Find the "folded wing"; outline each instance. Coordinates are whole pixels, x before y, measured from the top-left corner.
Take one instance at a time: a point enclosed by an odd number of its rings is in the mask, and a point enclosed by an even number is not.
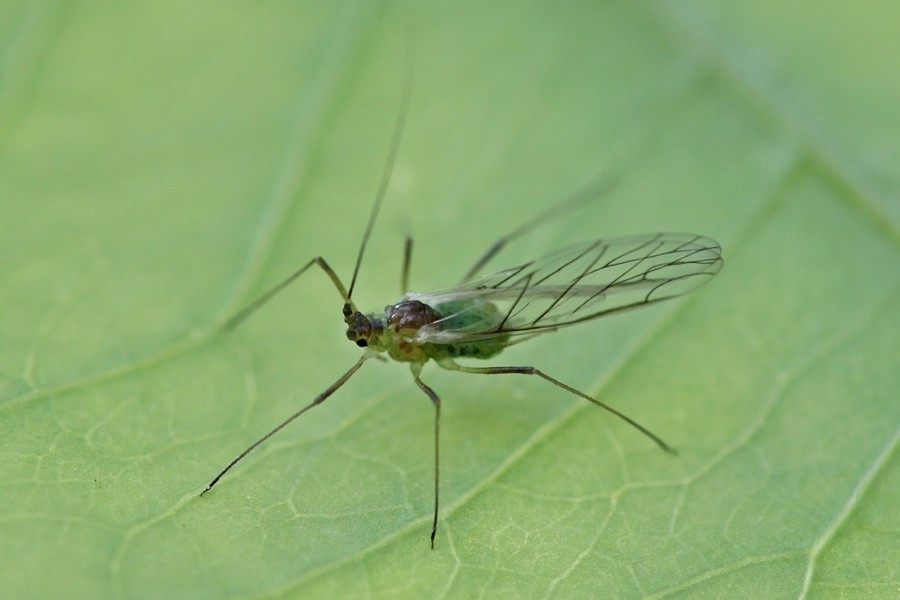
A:
[[[717,274],[723,266],[720,246],[716,241],[701,235],[678,233],[657,233],[646,235],[598,240],[569,247],[537,260],[468,281],[456,287],[429,293],[408,293],[404,299],[421,301],[437,309],[444,318],[420,330],[416,341],[430,343],[452,343],[543,332],[681,296],[701,286]],[[441,305],[452,308],[452,314],[441,313]]]

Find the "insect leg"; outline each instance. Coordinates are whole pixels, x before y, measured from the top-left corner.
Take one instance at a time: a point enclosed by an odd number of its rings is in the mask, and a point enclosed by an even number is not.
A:
[[[330,386],[316,397],[310,403],[294,413],[273,429],[250,445],[228,464],[206,487],[200,494],[201,497],[207,492],[234,466],[253,450],[298,417],[312,408],[320,404],[347,382],[350,378],[362,365],[371,356],[365,352],[356,363]]]
[[[449,370],[475,374],[513,374],[536,375],[563,389],[600,407],[615,415],[650,438],[663,450],[672,454],[677,454],[676,450],[670,446],[659,437],[631,418],[607,404],[595,399],[585,393],[554,378],[531,366],[471,367],[460,365],[450,360],[444,360],[437,364]]]
[[[411,257],[413,242],[411,237],[407,236],[405,240],[403,263],[401,278],[401,288],[400,292],[401,296],[405,294],[409,291],[408,283],[411,261]]]
[[[429,398],[435,407],[435,418],[434,441],[435,445],[434,460],[434,471],[435,475],[434,484],[434,512],[432,529],[430,537],[431,545],[431,549],[434,549],[434,541],[436,532],[439,510],[439,441],[441,400],[434,390],[420,380],[418,372],[422,369],[420,364],[412,364],[413,375],[415,382],[418,386]]]
[[[335,272],[322,257],[318,256],[312,259],[285,279],[273,287],[249,304],[226,320],[221,326],[221,331],[226,332],[231,330],[261,307],[272,298],[292,283],[313,265],[318,265],[329,277],[340,294],[345,303],[349,302],[347,290]]]

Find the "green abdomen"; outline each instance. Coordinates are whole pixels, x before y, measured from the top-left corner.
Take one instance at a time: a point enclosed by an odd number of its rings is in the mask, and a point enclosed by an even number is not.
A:
[[[464,336],[467,333],[473,333],[473,340],[441,344],[428,344],[428,353],[431,358],[437,360],[444,358],[471,358],[486,359],[498,355],[508,344],[509,334],[502,333],[482,339],[474,332],[488,332],[502,323],[504,316],[493,303],[474,300],[444,302],[433,306],[434,310],[443,317],[440,323],[442,331],[457,332]]]

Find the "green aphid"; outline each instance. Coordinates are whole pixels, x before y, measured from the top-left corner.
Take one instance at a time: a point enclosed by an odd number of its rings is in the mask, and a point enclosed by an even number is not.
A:
[[[663,233],[595,240],[569,247],[539,259],[488,275],[477,275],[506,243],[559,214],[566,208],[600,192],[596,185],[533,219],[494,243],[454,287],[429,293],[406,292],[396,303],[387,306],[383,312],[362,314],[351,299],[367,243],[384,197],[398,150],[409,99],[408,81],[381,181],[358,252],[349,290],[325,260],[317,256],[224,323],[223,329],[229,331],[314,265],[322,269],[341,295],[348,339],[365,350],[356,363],[324,391],[238,455],[203,489],[202,497],[243,457],[302,414],[332,396],[369,358],[387,356],[396,361],[409,363],[414,381],[435,406],[434,509],[430,538],[433,549],[439,514],[439,468],[440,396],[419,378],[423,367],[430,359],[445,369],[476,374],[533,374],[618,416],[668,452],[675,451],[658,436],[614,408],[530,366],[463,366],[455,359],[489,359],[497,356],[508,346],[560,328],[663,301],[690,292],[713,278],[723,266],[720,244],[707,237],[693,234]],[[409,289],[407,284],[412,248],[411,240],[407,239],[401,279],[403,292]]]

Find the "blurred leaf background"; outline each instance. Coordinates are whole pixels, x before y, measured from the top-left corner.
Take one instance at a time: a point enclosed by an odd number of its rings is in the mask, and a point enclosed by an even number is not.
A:
[[[575,1],[571,2],[50,2],[7,0],[0,10],[0,532],[7,557],[0,565],[4,594],[16,598],[539,597],[895,597],[900,583],[900,463],[896,454],[900,421],[900,235],[900,78],[896,67],[900,14],[890,2]],[[409,36],[415,47],[414,93],[400,158],[362,270],[357,303],[377,310],[398,296],[402,236],[416,238],[412,280],[422,290],[452,283],[493,240],[603,173],[621,174],[621,185],[579,213],[553,220],[504,252],[496,268],[531,259],[573,240],[664,230],[703,232],[723,242],[727,266],[716,280],[686,300],[550,335],[512,349],[493,364],[532,364],[623,409],[680,449],[674,458],[598,409],[529,378],[464,376],[426,367],[424,377],[442,396],[442,511],[435,551],[428,550],[432,495],[432,408],[401,365],[369,363],[343,390],[253,454],[202,500],[196,494],[236,453],[336,379],[359,354],[343,337],[339,298],[325,277],[312,272],[227,338],[214,334],[214,323],[317,253],[348,277],[383,163],[399,101]]]

